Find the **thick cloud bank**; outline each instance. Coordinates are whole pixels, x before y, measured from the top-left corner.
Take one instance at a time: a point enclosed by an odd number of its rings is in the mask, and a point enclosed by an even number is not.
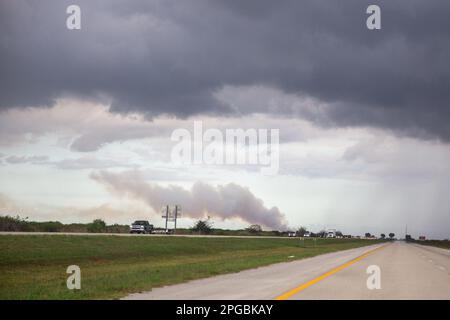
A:
[[[104,99],[112,103],[111,111],[123,113],[137,112],[151,117],[162,113],[182,117],[199,114],[244,114],[256,112],[303,116],[296,108],[247,109],[245,105],[238,106],[216,99],[216,94],[226,86],[240,87],[257,86],[273,87],[286,93],[308,97],[328,105],[310,118],[322,126],[373,126],[391,129],[416,136],[435,137],[450,141],[450,65],[447,60],[450,55],[450,2],[438,0],[384,0],[372,1],[350,0],[308,0],[304,1],[238,0],[217,1],[213,0],[145,0],[123,1],[113,0],[77,0],[82,12],[82,30],[70,31],[65,28],[66,9],[73,1],[33,1],[0,1],[0,87],[0,108],[52,105],[55,99],[64,96]],[[379,4],[382,10],[382,30],[370,31],[365,27],[366,9],[369,4]]]
[[[254,196],[249,189],[235,184],[220,185],[216,187],[200,182],[195,183],[189,191],[177,186],[173,186],[163,187],[153,183],[147,183],[137,171],[126,172],[118,174],[105,171],[91,174],[91,178],[104,185],[111,191],[116,194],[127,196],[143,201],[157,212],[161,210],[164,205],[171,204],[178,204],[182,206],[183,213],[183,217],[201,218],[207,215],[223,219],[228,219],[239,218],[251,224],[260,224],[270,229],[282,230],[286,228],[285,215],[276,207],[266,208],[262,200]]]

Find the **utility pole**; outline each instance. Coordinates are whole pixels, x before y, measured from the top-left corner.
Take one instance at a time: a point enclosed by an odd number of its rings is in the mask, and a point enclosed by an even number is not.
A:
[[[176,233],[177,223],[178,209],[178,205],[175,205],[175,213],[174,228],[174,233]]]
[[[165,223],[165,228],[167,234],[168,231],[168,226],[169,210],[169,205],[166,206]]]
[[[170,205],[164,205],[161,211],[163,212],[162,218],[165,218],[165,229],[167,234],[169,232],[168,225],[169,221],[174,223],[174,229],[172,230],[175,234],[177,226],[177,218],[181,216],[181,206],[177,205],[173,206],[173,208],[172,209]]]

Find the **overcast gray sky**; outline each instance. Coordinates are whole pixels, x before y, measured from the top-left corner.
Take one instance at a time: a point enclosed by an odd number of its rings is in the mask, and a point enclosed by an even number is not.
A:
[[[313,229],[337,228],[354,233],[402,233],[406,223],[415,235],[450,238],[450,201],[448,197],[450,170],[450,105],[450,18],[450,2],[442,0],[367,1],[363,0],[313,0],[307,1],[235,0],[30,1],[17,0],[0,2],[0,212],[20,211],[34,219],[88,220],[100,216],[110,222],[126,223],[138,216],[159,219],[158,206],[169,201],[182,201],[187,209],[185,226],[192,224],[192,219],[209,215],[216,219],[216,226],[239,228],[259,222],[269,228],[293,228],[303,225]],[[248,167],[177,166],[170,163],[171,133],[176,128],[192,129],[194,120],[202,120],[209,128],[280,128],[280,170],[277,176],[265,177]],[[381,6],[382,29],[374,31],[366,28],[366,9],[370,3]],[[82,30],[67,30],[66,9],[71,3],[81,6]]]

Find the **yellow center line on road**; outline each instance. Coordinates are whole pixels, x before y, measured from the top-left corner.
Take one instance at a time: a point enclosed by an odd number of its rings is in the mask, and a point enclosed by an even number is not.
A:
[[[285,293],[275,298],[275,300],[285,300],[298,293],[313,285],[338,272],[346,268],[363,259],[373,253],[381,249],[386,247],[387,245],[382,246],[378,247],[367,252],[348,262],[325,273],[320,276],[305,283]]]

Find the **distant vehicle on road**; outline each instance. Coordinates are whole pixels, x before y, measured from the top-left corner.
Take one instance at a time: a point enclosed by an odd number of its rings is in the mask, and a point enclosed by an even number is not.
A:
[[[334,231],[328,231],[326,235],[326,238],[336,238],[336,232]]]
[[[304,237],[311,237],[311,232],[307,231],[306,231],[304,235]]]
[[[296,237],[297,235],[297,233],[292,231],[288,231],[290,232],[287,232],[288,237]]]
[[[142,220],[138,220],[131,224],[130,229],[130,233],[149,234],[153,232],[153,225],[151,225],[148,221]]]
[[[157,228],[153,229],[152,233],[157,234],[172,234],[175,232],[171,229],[166,229],[168,230],[161,228]]]

